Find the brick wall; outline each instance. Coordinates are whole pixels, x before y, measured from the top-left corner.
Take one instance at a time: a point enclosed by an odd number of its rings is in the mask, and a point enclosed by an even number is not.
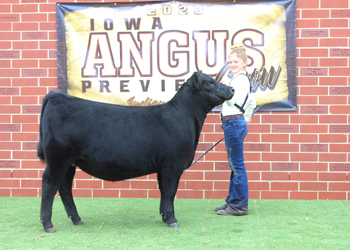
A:
[[[257,199],[329,199],[350,200],[350,163],[350,124],[350,66],[350,31],[349,27],[350,5],[348,0],[297,0],[297,22],[298,112],[261,112],[256,114],[250,124],[245,146],[245,160],[249,178],[250,198]],[[40,196],[41,176],[45,166],[37,160],[36,151],[38,136],[40,104],[43,97],[47,92],[56,89],[57,84],[56,49],[55,2],[50,0],[0,0],[0,196]],[[223,141],[182,176],[177,198],[224,198],[227,194],[230,171],[226,159]],[[78,170],[74,182],[74,195],[82,197],[159,197],[155,174],[135,179],[112,183],[96,179]],[[199,143],[197,157],[223,136],[218,113],[211,113],[207,117]]]

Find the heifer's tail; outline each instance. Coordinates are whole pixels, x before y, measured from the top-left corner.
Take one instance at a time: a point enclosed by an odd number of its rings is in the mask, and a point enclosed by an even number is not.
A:
[[[41,112],[40,119],[39,137],[39,143],[37,149],[37,153],[38,157],[41,161],[45,162],[45,157],[42,144],[43,135],[42,134],[42,119],[45,109],[46,106],[51,96],[55,94],[55,92],[49,92],[51,93],[47,94],[43,100]]]

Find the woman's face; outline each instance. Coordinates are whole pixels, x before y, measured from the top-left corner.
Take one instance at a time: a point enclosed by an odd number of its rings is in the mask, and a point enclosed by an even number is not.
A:
[[[240,57],[238,57],[236,53],[229,55],[229,66],[232,72],[235,74],[242,70],[244,70],[247,64],[247,61],[243,61]]]

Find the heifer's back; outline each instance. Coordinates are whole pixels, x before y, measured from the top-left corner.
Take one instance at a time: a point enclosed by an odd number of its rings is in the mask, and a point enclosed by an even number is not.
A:
[[[193,159],[203,123],[207,113],[215,106],[232,97],[233,93],[229,87],[221,85],[212,78],[197,72],[183,85],[171,101],[163,105],[143,107],[128,107],[89,101],[55,92],[49,93],[43,101],[40,128],[40,141],[38,147],[38,154],[39,158],[46,161],[47,165],[43,177],[43,203],[50,205],[50,202],[58,188],[66,207],[67,212],[74,222],[81,218],[71,209],[71,185],[76,165],[84,171],[92,175],[105,180],[115,181],[127,179],[157,172],[159,185],[162,194],[161,211],[163,215],[163,220],[170,224],[174,223],[173,207],[172,203],[176,192],[179,179],[184,169],[190,166]],[[42,219],[45,228],[53,225],[45,222],[49,219],[42,213]],[[163,195],[167,195],[171,204],[167,204]],[[67,205],[64,200],[68,192]],[[46,206],[42,204],[42,212]]]

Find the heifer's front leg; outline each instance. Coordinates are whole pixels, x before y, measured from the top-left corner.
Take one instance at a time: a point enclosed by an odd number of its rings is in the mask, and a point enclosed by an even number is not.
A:
[[[182,173],[182,170],[181,173],[177,174],[173,172],[168,174],[167,175],[163,173],[162,183],[163,189],[162,200],[164,200],[164,208],[162,218],[163,216],[163,221],[167,223],[169,227],[177,228],[180,226],[179,225],[175,217],[174,208],[174,200],[177,190],[179,182],[180,177]],[[162,202],[161,200],[161,204],[162,206]]]
[[[166,222],[164,215],[165,197],[163,189],[162,179],[162,175],[163,174],[159,173],[157,175],[159,189],[160,189],[161,198],[160,199],[160,210],[159,208],[160,214],[162,217],[163,222]]]
[[[64,180],[59,189],[59,192],[68,216],[72,221],[75,225],[81,225],[85,224],[81,221],[80,215],[79,217],[73,198],[72,191],[72,184],[75,173],[76,167],[71,166],[68,171]]]

